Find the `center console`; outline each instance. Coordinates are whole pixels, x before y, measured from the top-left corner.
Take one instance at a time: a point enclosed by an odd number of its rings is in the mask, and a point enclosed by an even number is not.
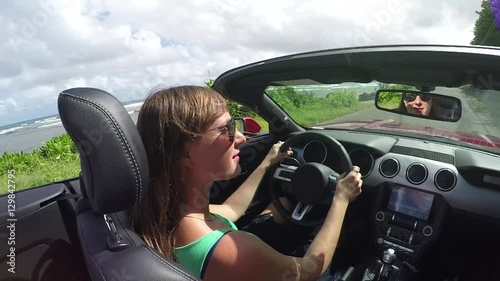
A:
[[[448,205],[446,201],[440,194],[425,192],[409,187],[389,183],[379,186],[378,192],[372,213],[372,224],[375,229],[375,241],[378,251],[381,253],[388,248],[394,249],[400,258],[412,264],[418,264],[419,258],[423,251],[429,244],[435,240],[445,217]]]
[[[355,270],[347,270],[341,280],[384,281],[409,281],[418,280],[418,270],[424,250],[436,240],[443,224],[449,205],[442,195],[405,186],[391,183],[385,183],[377,187],[376,196],[370,216],[374,234],[373,238],[374,252],[370,251],[355,268]]]

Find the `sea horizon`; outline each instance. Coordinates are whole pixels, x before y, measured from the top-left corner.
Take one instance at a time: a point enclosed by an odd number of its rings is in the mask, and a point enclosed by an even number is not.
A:
[[[53,138],[66,133],[58,114],[53,114],[45,116],[22,121],[10,124],[0,127],[0,156],[7,152],[19,152],[30,153],[35,149],[44,145],[45,142]],[[135,123],[138,112],[144,101],[144,99],[140,99],[122,103]]]

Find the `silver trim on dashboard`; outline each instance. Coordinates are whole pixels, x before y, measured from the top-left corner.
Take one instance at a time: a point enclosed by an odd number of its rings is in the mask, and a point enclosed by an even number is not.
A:
[[[416,185],[422,184],[427,178],[429,173],[427,168],[424,164],[420,163],[413,163],[409,165],[406,170],[406,177],[409,182]],[[418,181],[414,181],[410,179],[409,174],[409,170],[415,166],[420,166],[424,168],[425,174],[422,180]]]
[[[435,187],[442,191],[446,191],[445,192],[452,190],[455,186],[457,182],[457,177],[456,173],[452,170],[447,168],[441,168],[435,173],[434,180]],[[449,171],[453,176],[453,183],[451,187],[446,189],[447,188],[443,188],[438,185],[437,180],[438,175],[444,171]]]
[[[433,233],[433,228],[430,226],[425,226],[422,231],[423,235],[428,237],[432,235]]]
[[[373,170],[375,162],[373,157],[371,153],[365,149],[359,148],[355,148],[357,149],[354,149],[350,152],[348,153],[350,157],[352,155],[350,154],[358,150],[366,152],[369,156],[371,161],[371,165],[369,171],[365,173],[362,173],[362,176],[363,178],[368,176]],[[352,162],[352,157],[351,160]]]
[[[379,170],[380,174],[386,178],[392,178],[396,176],[399,172],[401,167],[400,163],[397,159],[392,157],[389,157],[382,160],[381,161],[379,165]],[[393,160],[395,161],[397,165],[397,169],[395,173],[392,175],[387,175],[382,172],[382,165],[389,160]]]

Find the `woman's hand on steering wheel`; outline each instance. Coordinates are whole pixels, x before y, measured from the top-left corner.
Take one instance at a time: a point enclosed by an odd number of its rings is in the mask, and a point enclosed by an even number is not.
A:
[[[280,149],[283,143],[282,141],[278,141],[277,143],[273,145],[263,161],[265,163],[270,167],[271,167],[281,162],[285,157],[292,156],[293,152],[289,146],[288,150],[285,152],[280,152]]]
[[[339,199],[345,200],[349,203],[353,201],[361,194],[362,190],[362,184],[363,182],[361,178],[360,168],[354,165],[352,171],[347,174],[343,173],[340,177],[340,179],[337,183],[335,194],[335,196]]]

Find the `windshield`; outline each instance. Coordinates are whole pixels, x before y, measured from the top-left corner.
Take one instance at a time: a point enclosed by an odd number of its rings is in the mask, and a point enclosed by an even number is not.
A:
[[[375,107],[375,98],[377,90],[390,88],[407,89],[413,89],[413,86],[388,84],[373,81],[369,83],[311,84],[294,81],[279,81],[284,86],[271,86],[266,88],[266,94],[288,113],[293,120],[305,127],[317,127],[329,129],[361,130],[393,135],[414,137],[426,140],[440,141],[465,146],[469,146],[500,154],[500,125],[496,121],[500,116],[500,112],[496,109],[500,108],[500,92],[491,90],[483,90],[467,85],[458,88],[438,87],[428,92],[459,98],[462,104],[462,117],[456,122],[449,122],[423,119],[380,110]]]

